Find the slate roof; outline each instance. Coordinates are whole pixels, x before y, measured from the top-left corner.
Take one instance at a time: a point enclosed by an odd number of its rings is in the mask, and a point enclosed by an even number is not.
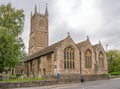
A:
[[[39,57],[43,55],[45,55],[49,53],[54,52],[55,48],[61,43],[64,41],[62,40],[58,42],[47,47],[43,49],[32,55],[27,57],[27,59],[23,62],[26,62],[35,58]]]

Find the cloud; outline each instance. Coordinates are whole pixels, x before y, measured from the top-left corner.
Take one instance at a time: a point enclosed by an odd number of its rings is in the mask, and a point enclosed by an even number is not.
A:
[[[98,43],[99,40],[101,40],[101,43],[102,41],[104,48],[106,44],[109,44],[109,48],[112,49],[120,49],[119,42],[120,35],[117,33],[120,33],[120,25],[119,27],[120,19],[120,1],[118,0],[117,1],[111,0],[103,0],[99,1],[93,0],[81,0],[77,1],[71,0],[69,2],[66,0],[55,0],[53,6],[52,12],[50,13],[58,13],[51,18],[52,21],[51,27],[51,34],[53,34],[52,39],[51,37],[52,42],[58,40],[63,37],[64,37],[65,33],[67,33],[67,31],[72,33],[72,36],[76,43],[84,39],[85,39],[86,35],[89,35],[91,40],[93,44]],[[53,21],[52,19],[53,17],[54,19]],[[57,38],[53,39],[55,37]]]
[[[105,47],[106,44],[109,44],[108,49],[116,49],[120,50],[120,45],[119,47],[120,41],[119,43],[120,34],[119,36],[120,30],[120,0],[30,0],[32,1],[25,0],[27,1],[22,0],[18,1],[12,0],[1,0],[0,2],[4,3],[11,2],[15,8],[23,8],[25,11],[26,18],[25,19],[25,25],[23,35],[22,34],[26,47],[26,52],[28,48],[29,35],[30,29],[30,12],[35,10],[34,9],[35,3],[37,6],[37,10],[44,14],[46,2],[48,3],[49,19],[49,43],[52,44],[66,37],[67,36],[67,32],[71,32],[71,36],[75,42],[79,42],[85,40],[86,40],[86,36],[89,35],[89,37],[92,43],[94,44],[98,43],[98,42],[100,39],[104,47]]]
[[[60,32],[58,33],[62,36],[59,37],[63,36],[63,30],[59,29],[61,28],[64,29],[64,32],[69,31],[67,32],[72,32],[72,35],[76,36],[73,38],[76,38],[75,41],[80,41],[81,38],[82,40],[84,36],[94,34],[94,32],[96,32],[98,28],[100,28],[102,24],[103,20],[102,18],[102,14],[100,10],[98,9],[96,4],[96,0],[90,0],[92,1],[87,0],[71,1],[67,2],[67,0],[57,0],[53,3],[55,3],[53,6],[55,9],[52,10],[56,12],[54,13],[58,13],[52,18],[54,18],[56,19],[52,20],[52,24],[51,24],[53,28],[50,29],[54,31],[52,33],[56,32],[55,31],[54,29],[55,29]],[[54,34],[56,38],[57,35]],[[74,34],[78,33],[77,34],[77,35]],[[78,37],[79,35],[79,39]]]
[[[119,36],[120,30],[120,24],[119,26],[120,20],[120,2],[119,0],[113,1],[115,0],[101,0],[101,3],[100,1],[98,7],[102,12],[104,21],[101,23],[103,23],[100,29],[98,29],[99,35],[99,37],[102,37],[103,41],[104,44],[105,42],[109,44],[109,48],[112,49],[116,49],[120,50],[120,45],[119,47],[120,41],[119,43],[120,34]]]

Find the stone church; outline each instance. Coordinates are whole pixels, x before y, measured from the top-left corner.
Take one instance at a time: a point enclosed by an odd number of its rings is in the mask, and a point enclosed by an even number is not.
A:
[[[49,30],[48,29],[48,13],[47,4],[46,6],[46,10],[44,14],[42,14],[37,11],[37,7],[35,5],[35,10],[33,14],[31,12],[31,27],[29,39],[29,55],[27,59],[24,62],[27,69],[27,71],[26,73],[28,77],[38,77],[55,78],[57,75],[58,72],[62,78],[74,78],[79,79],[77,78],[91,79],[91,80],[97,78],[98,78],[104,74],[108,74],[107,56],[106,55],[105,51],[100,41],[97,45],[92,45],[90,41],[88,35],[85,41],[84,41],[77,43],[75,43],[69,33],[68,34],[64,39],[51,45],[48,45]]]

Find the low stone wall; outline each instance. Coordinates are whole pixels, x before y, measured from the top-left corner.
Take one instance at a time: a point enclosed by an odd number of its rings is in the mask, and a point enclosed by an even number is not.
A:
[[[80,82],[80,79],[74,79],[76,80],[68,79],[62,79],[60,80],[51,80],[41,81],[37,81],[25,82],[21,82],[17,83],[19,82],[15,83],[0,83],[0,89],[3,89],[8,88],[6,89],[11,88],[15,88],[26,87],[30,87],[43,86],[55,85],[62,84],[75,83]]]
[[[6,89],[10,88],[14,88],[27,87],[31,87],[42,86],[57,85],[61,84],[76,83],[85,82],[89,81],[93,81],[97,80],[108,79],[106,78],[105,78],[101,75],[85,75],[81,76],[81,79],[80,77],[76,75],[77,76],[71,77],[70,76],[67,78],[65,78],[65,75],[60,77],[63,77],[59,80],[55,79],[51,80],[39,81],[23,82],[18,82],[20,83],[16,82],[18,83],[0,83],[0,89],[3,89],[8,88]]]
[[[105,77],[102,75],[81,75],[81,82],[93,81],[106,79],[109,77]]]

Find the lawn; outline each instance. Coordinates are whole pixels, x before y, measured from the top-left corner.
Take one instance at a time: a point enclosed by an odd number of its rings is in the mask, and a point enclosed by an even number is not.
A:
[[[42,78],[27,78],[19,79],[21,78],[13,79],[10,78],[9,80],[5,80],[1,81],[0,82],[24,82],[37,81],[41,81],[46,80],[48,79]]]

